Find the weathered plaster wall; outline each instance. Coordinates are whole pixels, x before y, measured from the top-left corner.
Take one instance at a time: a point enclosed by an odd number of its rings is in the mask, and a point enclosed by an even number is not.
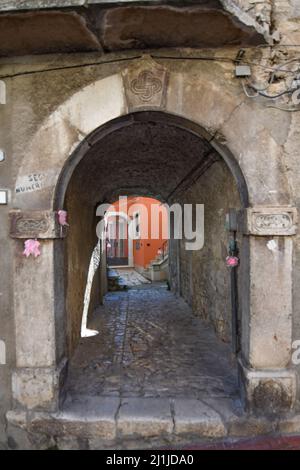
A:
[[[11,371],[15,363],[15,337],[13,311],[12,261],[13,259],[13,248],[9,238],[9,220],[8,216],[9,206],[0,206],[0,284],[0,340],[4,342],[5,354],[5,364],[0,364],[0,448],[1,450],[7,438],[5,434],[5,411],[11,407]],[[7,158],[12,151],[12,145],[8,130],[12,122],[11,111],[8,106],[0,105],[0,148],[4,150],[6,159],[0,163],[0,182],[1,188],[10,188],[11,180],[12,163],[10,158]]]
[[[270,0],[230,0],[226,2],[226,3],[236,5],[243,11],[246,12],[261,25],[270,31],[271,21],[272,3],[275,3]]]
[[[300,34],[299,30],[300,12],[300,5],[298,0],[273,0],[273,26],[276,31],[280,34],[281,43],[284,44],[295,45],[299,44]]]

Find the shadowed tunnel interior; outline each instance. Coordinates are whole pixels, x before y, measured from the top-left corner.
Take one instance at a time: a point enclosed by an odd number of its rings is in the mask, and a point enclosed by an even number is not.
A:
[[[82,196],[89,204],[107,201],[111,202],[119,193],[129,194],[134,193],[142,195],[149,194],[166,202],[186,183],[190,183],[189,179],[194,176],[190,174],[196,172],[197,176],[206,169],[209,164],[220,159],[217,153],[206,140],[171,123],[161,117],[161,113],[157,113],[159,121],[154,113],[135,113],[125,124],[108,133],[101,139],[92,144],[89,150],[74,171],[73,178],[81,186]]]
[[[124,375],[120,371],[128,359],[124,351],[128,347],[132,355],[132,342],[130,338],[130,329],[136,333],[141,327],[140,321],[147,323],[146,312],[155,317],[150,321],[165,332],[170,331],[172,346],[182,343],[180,359],[191,364],[185,368],[190,376],[194,366],[195,376],[205,375],[205,370],[195,370],[202,366],[206,369],[211,367],[211,377],[217,377],[221,370],[226,370],[222,377],[231,376],[234,366],[229,364],[232,323],[230,272],[225,263],[228,252],[229,235],[225,227],[226,214],[230,208],[240,208],[242,204],[236,175],[232,175],[227,165],[210,143],[205,134],[196,133],[191,122],[191,130],[180,125],[172,117],[158,113],[141,112],[112,123],[88,138],[88,151],[76,151],[69,164],[75,168],[67,186],[65,198],[65,208],[68,212],[70,227],[65,250],[66,320],[66,345],[68,357],[72,358],[69,377],[69,390],[80,389],[79,378],[84,376],[83,383],[92,382],[90,393],[104,393],[102,378],[117,375],[118,383]],[[169,204],[204,204],[204,247],[200,250],[186,250],[185,240],[170,240],[169,259],[169,280],[171,293],[162,286],[144,286],[144,291],[133,289],[126,293],[106,294],[106,262],[103,254],[101,270],[94,277],[88,323],[100,329],[100,334],[93,338],[80,338],[80,330],[84,293],[91,254],[97,242],[96,226],[100,219],[95,216],[98,204],[114,202],[119,195],[138,195],[154,197]],[[159,334],[159,341],[152,339],[141,355],[153,364],[155,351],[172,351],[167,334],[163,339]],[[115,334],[119,339],[123,336],[123,359],[118,364],[119,369],[97,368],[96,363],[106,362],[113,366],[118,349]],[[159,389],[159,380],[154,365],[149,379],[153,386]],[[173,377],[184,376],[184,367],[173,364]],[[144,346],[149,338],[157,337],[147,329],[140,339]],[[217,355],[226,357],[227,365],[214,367]],[[106,392],[113,391],[117,393],[123,387],[107,387]],[[179,355],[164,352],[163,357],[175,358]],[[209,355],[209,349],[215,349],[214,362]],[[170,390],[177,387],[175,379],[169,383]],[[111,355],[105,359],[101,356],[103,349]],[[206,382],[202,380],[198,392],[204,389]],[[168,323],[176,325],[172,333]],[[128,376],[125,388],[129,394]],[[66,174],[71,174],[70,168],[66,168]],[[188,385],[190,378],[182,380]],[[132,330],[132,323],[137,324],[136,328]],[[238,308],[235,313],[239,322]],[[211,390],[211,382],[206,391]]]

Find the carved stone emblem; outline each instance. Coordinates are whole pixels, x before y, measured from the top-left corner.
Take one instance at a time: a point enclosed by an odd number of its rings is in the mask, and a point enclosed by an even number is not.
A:
[[[136,79],[133,79],[130,85],[132,92],[140,97],[141,101],[147,102],[151,100],[155,94],[160,92],[162,89],[162,83],[160,79],[155,77],[151,70],[145,70],[141,71]]]
[[[256,217],[254,217],[254,223],[257,230],[264,230],[268,229],[285,230],[290,229],[293,224],[293,220],[291,214],[285,213],[280,214],[256,214]]]
[[[167,70],[159,64],[154,61],[150,56],[146,55],[145,56],[130,66],[122,72],[123,79],[128,108],[130,110],[143,108],[156,107],[163,108],[165,105],[165,99],[167,84]]]
[[[57,213],[50,211],[28,211],[24,212],[16,210],[10,212],[11,227],[10,232],[11,237],[16,238],[35,238],[44,239],[61,238],[66,235],[66,228],[59,225]]]
[[[28,219],[18,218],[17,217],[15,226],[17,234],[18,233],[23,233],[24,235],[38,232],[39,233],[43,233],[47,231],[49,227],[49,222],[45,219]]]
[[[257,207],[246,209],[246,223],[245,232],[251,234],[265,236],[295,235],[297,228],[297,212],[296,208],[284,206],[286,207]]]

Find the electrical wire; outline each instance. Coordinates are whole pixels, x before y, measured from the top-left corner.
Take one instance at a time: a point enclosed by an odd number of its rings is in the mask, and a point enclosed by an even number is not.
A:
[[[255,94],[251,95],[249,94],[244,80],[242,80],[242,84],[243,90],[245,94],[248,98],[254,98],[259,96],[259,94],[257,91]]]
[[[294,71],[290,71],[284,70],[281,68],[290,63],[296,62],[294,61],[300,62],[300,58],[295,58],[291,59],[282,64],[278,65],[273,71],[270,78],[268,83],[265,87],[261,88],[259,88],[253,85],[252,86],[255,90],[259,92],[263,92],[267,90],[273,83],[276,73],[280,70],[285,73],[287,72],[295,74],[296,73],[299,71],[299,67],[298,65],[298,69]]]
[[[268,105],[265,107],[270,108],[271,108],[287,112],[298,112],[300,111],[300,107],[298,108],[290,108],[284,107],[273,105]]]
[[[127,61],[136,60],[142,58],[144,54],[140,53],[142,54],[129,57],[124,57],[107,60],[101,60],[93,62],[66,66],[60,67],[56,67],[20,72],[12,74],[0,75],[0,80],[22,76],[43,73],[80,68],[89,67],[100,65],[111,64]],[[235,58],[231,57],[199,56],[189,57],[191,56],[169,56],[161,55],[149,54],[153,59],[178,60],[182,60],[209,61],[235,63]],[[251,65],[257,67],[273,72],[275,70],[271,66],[267,66],[251,61],[243,60],[243,64],[247,65]],[[288,70],[281,70],[288,74],[294,74],[295,72]],[[300,63],[300,58],[292,60],[294,61],[298,60]],[[288,61],[282,65],[282,66],[287,65]]]
[[[248,98],[255,98],[261,95],[262,96],[267,97],[265,98],[275,99],[285,94],[291,93],[297,90],[299,90],[300,92],[300,87],[294,89],[288,90],[277,95],[267,95],[264,93],[260,92],[256,92],[256,94],[250,95],[246,87],[245,81],[243,79],[242,84],[242,86],[245,93]],[[282,106],[275,105],[268,105],[270,104],[266,105],[266,108],[271,108],[287,112],[299,112],[300,110],[300,106],[291,108]]]
[[[292,88],[287,90],[286,90],[280,93],[274,95],[270,95],[266,93],[262,92],[258,92],[260,96],[262,96],[269,99],[276,99],[287,94],[290,94],[299,89],[297,88]]]
[[[134,56],[118,58],[107,60],[93,62],[73,65],[66,66],[60,67],[55,67],[30,71],[26,71],[13,74],[5,75],[0,75],[0,79],[13,78],[26,75],[30,75],[55,71],[57,71],[87,67],[101,65],[119,63],[117,62],[129,61],[138,59],[142,58],[142,54]]]
[[[283,44],[277,43],[279,44],[272,44],[274,45],[269,44],[265,44],[257,45],[256,48],[267,48],[284,47],[300,47],[300,44]],[[253,48],[250,46],[245,46],[242,48],[246,49]]]
[[[263,96],[265,98],[272,99],[276,99],[285,95],[294,93],[296,91],[300,89],[300,87],[296,87],[290,88],[279,93],[272,95],[266,93],[261,91],[257,90],[253,85],[243,81],[242,83],[243,89],[245,93],[248,98],[255,98],[259,96]],[[255,94],[249,94],[248,89],[247,91],[246,85],[255,91]]]
[[[256,97],[259,95],[269,99],[276,99],[280,97],[285,95],[290,94],[299,89],[299,87],[291,87],[279,93],[273,95],[264,92],[273,84],[275,76],[278,71],[286,72],[286,70],[282,68],[292,63],[298,62],[297,70],[289,71],[294,74],[294,78],[297,78],[296,74],[299,72],[299,64],[300,58],[294,58],[286,61],[282,64],[279,64],[273,71],[269,80],[268,84],[262,88],[258,88],[257,86],[247,81],[245,85],[244,80],[242,83],[243,89],[247,97],[252,98]],[[250,94],[247,90],[246,85],[250,88],[256,92],[256,94]]]
[[[269,99],[276,99],[287,94],[290,94],[300,89],[300,87],[296,87],[285,90],[284,91],[277,94],[271,95],[267,94],[256,89],[253,85],[248,83],[249,82],[242,81],[243,90],[248,98],[255,98],[259,96],[262,96]],[[249,94],[248,90],[247,90],[246,86],[247,86],[255,91],[255,94]]]
[[[279,70],[286,73],[295,75],[299,69],[300,65],[297,71],[294,71],[283,69],[284,66],[294,62],[300,62],[300,58],[293,58],[277,66],[275,69],[270,66],[266,66],[255,62],[249,61],[243,59],[243,64],[259,67],[272,72],[269,83],[263,88],[258,88],[248,82],[242,81],[243,90],[247,97],[252,99],[261,96],[270,99],[275,99],[300,89],[300,87],[291,88],[275,95],[270,95],[263,92],[271,86],[277,73]],[[51,72],[52,71],[58,71],[86,67],[90,67],[99,65],[112,64],[120,62],[136,60],[142,58],[144,54],[142,54],[129,57],[124,57],[86,63],[61,67],[56,67],[45,69],[29,71],[26,71],[14,74],[0,75],[0,79],[13,78],[20,76]],[[153,59],[176,60],[195,60],[229,62],[233,64],[235,63],[235,59],[231,57],[199,56],[172,56],[149,54]],[[268,106],[284,111],[295,112],[300,110],[300,109],[293,109],[274,106]],[[253,90],[254,90],[255,94],[250,94],[246,87],[247,86]]]

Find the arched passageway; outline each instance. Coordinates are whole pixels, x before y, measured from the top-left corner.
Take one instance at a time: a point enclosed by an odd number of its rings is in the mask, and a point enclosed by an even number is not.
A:
[[[247,205],[247,190],[241,171],[232,156],[223,150],[223,158],[210,143],[210,137],[191,122],[159,112],[138,112],[111,122],[96,131],[89,139],[89,148],[79,147],[66,165],[57,188],[55,203],[57,209],[63,206],[68,212],[70,228],[65,247],[66,323],[66,343],[70,364],[67,391],[72,394],[81,393],[104,395],[110,394],[150,396],[177,396],[197,398],[213,394],[231,396],[236,392],[235,360],[230,360],[231,351],[237,352],[241,319],[238,298],[240,277],[226,266],[225,261],[234,243],[241,250],[242,240],[226,230],[226,216],[230,209],[239,209]],[[171,236],[169,254],[169,284],[171,292],[161,284],[145,285],[127,292],[106,294],[107,286],[105,250],[102,245],[101,267],[94,279],[89,310],[89,325],[101,333],[93,338],[80,339],[82,307],[90,257],[97,240],[96,227],[99,220],[95,213],[99,204],[110,204],[119,196],[150,196],[170,205],[177,204],[183,208],[185,204],[204,206],[204,244],[195,249],[187,249],[187,233],[180,241]],[[188,228],[195,230],[195,219]],[[144,372],[148,365],[149,374]]]

